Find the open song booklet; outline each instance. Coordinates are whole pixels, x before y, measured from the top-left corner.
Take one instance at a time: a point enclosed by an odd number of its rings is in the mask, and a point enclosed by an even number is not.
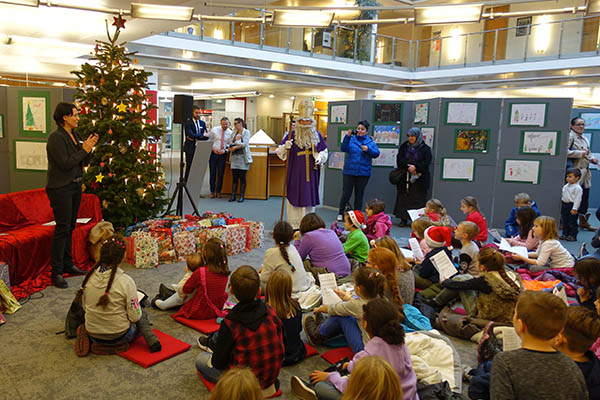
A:
[[[528,258],[529,257],[527,248],[523,246],[510,246],[510,244],[503,238],[501,238],[499,246],[499,249],[505,251],[515,254],[517,254],[526,258]]]
[[[421,216],[425,214],[425,208],[420,208],[422,209],[415,209],[407,210],[407,212],[412,221],[414,221],[418,219]]]
[[[440,282],[452,277],[458,273],[457,269],[448,256],[445,251],[441,251],[436,254],[430,257],[430,259],[438,272],[440,277]]]
[[[338,303],[342,301],[338,295],[333,291],[338,288],[337,285],[335,275],[334,273],[326,273],[322,274],[318,274],[321,291],[322,299],[324,305],[332,305]]]

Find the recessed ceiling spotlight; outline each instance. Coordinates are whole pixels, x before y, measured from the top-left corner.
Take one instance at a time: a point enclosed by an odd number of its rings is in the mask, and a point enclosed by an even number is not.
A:
[[[269,97],[271,99],[273,99],[275,96],[272,94],[270,94]]]
[[[291,100],[295,100],[296,97],[295,96],[291,96],[290,98]]]

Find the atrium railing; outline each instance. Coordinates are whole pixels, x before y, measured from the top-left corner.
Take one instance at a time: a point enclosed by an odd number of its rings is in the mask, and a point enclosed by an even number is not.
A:
[[[534,24],[528,23],[521,25],[491,30],[474,32],[462,32],[462,28],[469,28],[469,23],[454,28],[445,26],[433,28],[440,31],[435,37],[417,40],[409,40],[377,33],[363,34],[360,28],[335,25],[329,29],[277,27],[263,23],[204,21],[167,33],[168,35],[212,42],[354,63],[414,71],[418,70],[465,67],[469,66],[568,58],[599,55],[598,37],[599,17],[590,16],[556,21],[543,21]],[[442,36],[443,31],[450,32]]]

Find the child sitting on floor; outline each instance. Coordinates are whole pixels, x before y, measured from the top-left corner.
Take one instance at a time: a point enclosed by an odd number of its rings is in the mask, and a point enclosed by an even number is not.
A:
[[[226,289],[229,273],[226,246],[220,239],[215,238],[211,238],[204,245],[202,249],[202,254],[203,266],[196,269],[178,292],[180,297],[184,298],[187,295],[193,295],[178,311],[174,316],[200,320],[225,316],[222,310],[228,296]]]
[[[518,234],[515,235],[506,239],[511,246],[524,246],[530,251],[535,251],[539,244],[539,238],[534,233],[533,226],[534,222],[538,215],[533,207],[523,206],[516,211],[516,219],[519,227]]]
[[[375,248],[385,248],[391,251],[395,256],[398,264],[397,265],[396,270],[398,281],[400,296],[406,304],[412,304],[414,299],[415,289],[415,280],[411,265],[407,261],[401,251],[396,241],[391,236],[387,236],[377,240],[375,243]]]
[[[350,231],[350,233],[346,241],[343,245],[344,251],[348,258],[354,259],[363,264],[366,261],[368,253],[370,247],[367,238],[361,229],[365,227],[365,218],[362,212],[358,210],[344,212],[344,229]]]
[[[518,210],[524,207],[530,207],[535,211],[536,217],[541,215],[535,202],[531,200],[529,195],[526,193],[518,193],[514,198],[514,203],[515,207],[511,211],[509,216],[505,222],[505,237],[510,238],[514,237],[519,234],[521,230],[517,214]]]
[[[471,196],[467,196],[461,200],[461,204],[460,208],[462,212],[466,215],[466,220],[473,222],[479,227],[479,233],[474,239],[482,244],[486,242],[488,237],[488,231],[487,222],[485,218],[481,213],[479,209],[477,200]]]
[[[594,311],[583,307],[568,307],[566,323],[564,329],[556,338],[554,347],[568,356],[574,361],[581,370],[585,379],[590,399],[600,399],[600,362],[596,356],[590,349],[593,344],[600,336],[600,320]]]
[[[528,258],[515,254],[511,255],[515,259],[520,260],[532,265],[529,271],[536,272],[552,268],[572,268],[574,264],[574,258],[562,245],[558,240],[558,231],[555,219],[548,216],[542,216],[535,219],[533,229],[536,236],[540,239],[540,243],[536,252],[530,252]]]
[[[452,259],[451,246],[452,235],[450,228],[439,226],[431,226],[425,230],[424,236],[428,245],[432,250],[425,257],[420,266],[415,268],[415,287],[421,289],[426,289],[435,284],[439,284],[440,277],[438,271],[431,260],[432,257],[440,252],[444,251],[449,258]],[[436,293],[432,293],[429,297],[433,297]]]
[[[366,203],[366,212],[367,216],[366,227],[363,231],[369,241],[377,239],[385,236],[389,236],[390,234],[392,223],[390,217],[385,214],[385,203],[378,199],[372,199]]]
[[[593,257],[585,257],[576,262],[573,269],[575,275],[582,287],[577,290],[577,299],[580,305],[592,310],[595,310],[596,293],[599,288],[600,290],[600,260]]]
[[[514,272],[505,270],[504,257],[500,252],[490,247],[484,247],[478,252],[477,262],[480,269],[479,276],[471,279],[457,278],[445,280],[442,284],[443,289],[437,296],[433,298],[433,302],[436,307],[440,308],[449,303],[460,295],[465,311],[473,317],[510,325],[512,321],[512,317],[517,299],[522,290],[522,285],[520,276]]]
[[[429,219],[433,225],[450,227],[453,224],[450,218],[447,214],[447,212],[441,201],[437,199],[431,199],[426,202],[425,211],[424,209],[425,214],[421,218]]]
[[[246,368],[238,368],[236,367],[229,370],[219,379],[214,389],[210,395],[209,400],[263,400],[264,398],[259,382],[250,369]]]
[[[300,333],[302,330],[302,311],[297,300],[292,298],[292,279],[290,274],[281,270],[277,270],[271,274],[266,286],[265,298],[265,302],[275,310],[283,326],[283,339],[285,351],[284,366],[294,364],[302,360],[306,355],[306,348],[300,337]]]
[[[313,274],[308,274],[305,269],[301,258],[295,246],[291,244],[294,233],[292,226],[287,221],[278,221],[274,227],[272,236],[275,243],[275,246],[265,251],[263,265],[258,271],[261,281],[261,291],[265,291],[267,282],[271,274],[275,271],[282,270],[291,275],[292,281],[292,292],[295,297],[299,296],[301,292],[308,290],[314,282]]]
[[[340,398],[347,388],[349,380],[352,376],[354,368],[360,359],[370,356],[380,356],[388,362],[400,379],[403,400],[415,400],[419,398],[417,394],[417,378],[413,369],[410,355],[404,342],[405,334],[401,324],[398,307],[384,299],[373,299],[363,306],[365,328],[370,338],[363,351],[356,353],[351,361],[344,364],[342,368],[351,373],[350,377],[346,376],[341,376],[339,372],[314,371],[310,376],[311,382],[314,386],[314,391],[306,385],[297,377],[292,377],[291,386],[294,393],[302,398],[307,393],[312,392],[316,397],[329,399]],[[372,398],[372,392],[367,398]]]
[[[467,273],[474,277],[479,276],[479,269],[477,263],[477,258],[479,251],[479,247],[473,242],[479,233],[479,228],[475,223],[468,221],[462,221],[457,227],[455,231],[455,238],[461,242],[461,247],[458,259],[459,267],[459,271],[462,275]]]
[[[434,225],[429,218],[421,217],[412,222],[411,227],[412,230],[411,237],[415,237],[418,241],[424,256],[426,256],[432,249],[427,245],[427,241],[425,239],[424,233],[427,228]]]
[[[403,395],[402,390],[402,386],[398,375],[386,360],[378,356],[369,356],[358,361],[349,380],[344,396],[344,400],[361,400],[365,399],[374,400],[396,400]]]
[[[497,353],[493,360],[490,390],[492,400],[508,399],[515,400],[545,399],[562,400],[588,400],[587,388],[583,375],[575,363],[567,356],[552,347],[556,337],[564,329],[567,312],[567,307],[561,299],[549,292],[533,291],[525,291],[519,297],[513,319],[515,330],[522,340],[522,348],[515,350]]]
[[[88,356],[90,349],[94,354],[107,355],[126,351],[129,347],[129,343],[142,333],[151,353],[161,351],[161,343],[152,330],[147,312],[141,308],[138,299],[136,284],[119,266],[123,261],[126,251],[125,242],[120,238],[113,236],[102,243],[99,261],[86,275],[76,295],[76,301],[81,300],[82,307],[85,313],[85,323],[79,326],[76,331],[75,350],[79,357]]]
[[[202,336],[197,340],[204,350],[212,349],[214,353],[204,351],[199,354],[196,363],[196,368],[207,381],[215,382],[231,366],[249,367],[258,379],[265,397],[271,396],[277,392],[278,382],[276,383],[284,357],[282,325],[275,311],[259,299],[260,291],[260,279],[255,269],[247,265],[242,265],[231,276],[229,287],[231,292],[237,299],[239,303],[233,307],[221,323],[218,333],[210,337]]]
[[[335,291],[342,301],[335,304],[321,306],[314,309],[315,317],[308,315],[303,319],[304,330],[310,345],[318,345],[322,343],[328,338],[333,337],[342,333],[354,353],[362,351],[369,338],[362,322],[363,315],[362,306],[370,300],[384,295],[385,278],[380,272],[372,268],[360,267],[353,272],[354,282],[354,290],[358,298],[353,298],[351,292]],[[323,323],[320,313],[326,313],[330,316]]]
[[[203,264],[202,257],[199,253],[190,254],[186,259],[186,266],[184,275],[176,286],[176,290],[172,290],[168,288],[163,284],[160,284],[159,293],[152,299],[151,304],[152,306],[161,310],[165,310],[183,305],[183,304],[192,297],[187,295],[181,298],[180,294],[185,284],[195,270]]]

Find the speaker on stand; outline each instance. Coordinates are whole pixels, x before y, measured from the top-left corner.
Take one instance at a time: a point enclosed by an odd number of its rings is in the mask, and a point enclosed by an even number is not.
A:
[[[185,132],[184,134],[185,124],[191,121],[193,117],[193,97],[188,95],[175,95],[174,98],[173,119],[173,123],[181,124],[180,153],[180,165],[179,182],[166,210],[165,215],[168,214],[177,198],[176,215],[183,216],[183,193],[185,192],[191,204],[194,211],[194,215],[200,215],[193,199],[187,187],[184,177],[184,154],[183,149]]]

